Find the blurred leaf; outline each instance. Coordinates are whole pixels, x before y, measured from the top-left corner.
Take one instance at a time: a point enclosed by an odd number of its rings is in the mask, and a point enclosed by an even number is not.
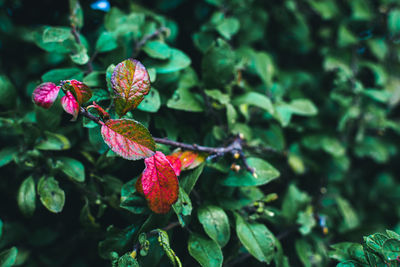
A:
[[[392,8],[388,16],[387,26],[389,31],[392,35],[396,35],[400,33],[400,8],[394,8],[393,10]]]
[[[400,258],[400,241],[397,239],[389,239],[385,241],[382,247],[382,254],[383,254],[385,259],[390,261],[394,261]]]
[[[290,184],[287,192],[283,200],[282,207],[282,215],[286,217],[288,220],[293,222],[297,217],[297,215],[298,211],[302,210],[305,206],[311,202],[311,197],[306,193],[299,190],[294,184]]]
[[[59,187],[58,182],[52,177],[47,178],[43,177],[39,180],[37,187],[37,191],[41,201],[44,206],[50,211],[54,213],[58,213],[61,212],[64,206],[65,202],[65,194],[63,190]]]
[[[11,162],[16,155],[17,157],[18,152],[18,148],[16,147],[5,147],[0,150],[0,167],[4,166]]]
[[[235,105],[241,105],[246,104],[255,106],[265,110],[266,111],[271,114],[275,113],[274,112],[274,111],[271,100],[266,96],[256,92],[249,92],[237,97],[233,99],[232,103]]]
[[[174,48],[170,48],[170,55],[166,61],[156,60],[151,60],[147,61],[147,65],[153,68],[155,68],[158,74],[163,74],[175,72],[179,71],[188,67],[191,63],[191,59],[183,52],[179,50]]]
[[[225,38],[229,40],[234,35],[239,31],[240,25],[240,21],[235,18],[227,18],[223,20],[216,26],[217,31]]]
[[[153,58],[158,59],[164,60],[169,58],[170,57],[172,53],[172,49],[165,43],[158,41],[148,41],[150,42],[146,42],[142,49],[148,55]]]
[[[75,159],[67,157],[57,157],[56,160],[57,161],[56,166],[57,167],[65,174],[70,178],[78,182],[84,182],[85,180],[85,169],[83,164],[79,161]]]
[[[97,52],[106,52],[111,51],[118,47],[118,44],[115,37],[112,33],[105,31],[103,32],[102,32],[96,42],[95,48]]]
[[[202,102],[200,99],[200,97],[196,94],[191,93],[189,88],[178,88],[174,93],[172,97],[168,100],[167,105],[167,107],[174,109],[187,111],[194,112],[201,112],[204,110]]]
[[[64,136],[60,134],[57,134],[49,132],[45,132],[45,139],[42,139],[35,147],[36,149],[45,150],[65,150],[70,148],[71,146],[69,140]]]
[[[17,96],[17,92],[16,89],[7,76],[3,75],[0,75],[0,106],[7,108],[14,108],[15,102]]]
[[[203,171],[205,166],[205,164],[201,164],[196,168],[192,170],[185,172],[180,176],[180,186],[184,189],[187,194],[191,194],[190,193],[194,187],[199,177]]]
[[[78,80],[78,81],[83,79],[83,73],[80,69],[76,68],[67,68],[63,69],[54,69],[49,71],[42,75],[42,81],[45,82],[52,82],[58,84],[60,81],[65,80],[74,80],[72,79]]]
[[[211,88],[215,88],[223,87],[227,85],[233,80],[234,76],[234,64],[235,62],[234,53],[228,43],[219,38],[216,43],[209,49],[207,51],[202,60],[202,72],[204,81],[207,87]]]
[[[343,220],[340,229],[342,231],[347,231],[355,228],[359,226],[360,223],[357,214],[348,201],[343,198],[337,196],[336,201],[340,212],[343,217]]]
[[[20,211],[26,216],[28,217],[32,216],[36,208],[36,194],[34,178],[31,176],[27,178],[21,183],[21,184],[18,191],[18,196],[17,200]]]
[[[137,109],[140,110],[148,112],[152,112],[152,113],[156,112],[160,109],[161,105],[161,101],[159,91],[154,88],[152,88],[149,93],[149,94],[145,96],[142,102],[138,105]]]
[[[0,266],[3,267],[9,267],[14,266],[18,253],[18,249],[16,247],[12,247],[11,249],[5,250],[0,253]]]

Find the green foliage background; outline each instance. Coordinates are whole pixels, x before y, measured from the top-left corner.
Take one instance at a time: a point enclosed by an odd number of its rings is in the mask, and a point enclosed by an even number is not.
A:
[[[82,1],[82,10],[71,0],[72,11],[67,1],[43,1],[1,0],[0,5],[0,167],[0,266],[110,266],[134,266],[129,254],[138,242],[138,234],[167,226],[179,220],[185,227],[175,227],[168,231],[169,243],[161,231],[150,237],[149,256],[137,256],[141,266],[170,266],[174,251],[184,266],[222,266],[221,246],[225,266],[263,266],[267,262],[274,266],[328,266],[336,263],[329,255],[338,260],[356,259],[359,264],[369,265],[362,254],[352,253],[343,244],[331,250],[330,245],[344,241],[363,242],[362,236],[387,229],[400,233],[400,187],[398,175],[400,121],[398,105],[400,100],[400,4],[394,0],[373,0],[329,1],[197,0],[112,1],[109,12],[91,9],[90,2]],[[183,172],[179,180],[198,179],[193,192],[182,202],[167,216],[151,215],[144,200],[134,192],[134,181],[144,168],[143,163],[123,160],[110,153],[102,140],[97,125],[82,118],[73,123],[57,103],[48,111],[34,106],[31,101],[32,91],[40,82],[79,79],[94,88],[94,100],[106,108],[110,102],[109,79],[113,65],[129,57],[137,58],[148,68],[152,81],[152,92],[137,109],[127,115],[147,125],[154,136],[211,146],[221,146],[238,133],[243,134],[249,146],[245,155],[261,174],[257,180],[243,169],[237,174],[229,169],[234,160],[229,155],[219,160],[211,159],[194,170]],[[392,261],[399,254],[399,242],[391,241]],[[81,45],[77,43],[71,32],[71,22],[80,32]],[[160,145],[159,150],[169,154],[171,148]],[[163,240],[159,247],[156,235]]]

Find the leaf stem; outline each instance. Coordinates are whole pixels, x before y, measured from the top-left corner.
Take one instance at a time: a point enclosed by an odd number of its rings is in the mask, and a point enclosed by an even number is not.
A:
[[[71,32],[74,37],[75,40],[78,45],[82,44],[79,33],[75,25],[72,25],[71,28]],[[95,52],[86,64],[87,65],[87,69],[86,74],[87,74],[93,71],[93,66],[92,61],[93,63],[94,57],[97,55],[96,50]]]

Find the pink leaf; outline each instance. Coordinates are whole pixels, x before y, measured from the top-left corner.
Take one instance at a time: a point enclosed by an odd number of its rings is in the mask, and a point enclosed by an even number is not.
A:
[[[75,80],[66,80],[68,81],[64,81],[64,83],[63,88],[66,90],[71,91],[79,105],[81,105],[89,100],[92,96],[92,92],[90,88],[85,84],[79,81]]]
[[[61,98],[61,102],[62,106],[65,111],[73,116],[73,117],[71,120],[71,121],[75,121],[79,113],[79,105],[75,98],[70,91],[66,91],[66,95]]]
[[[150,157],[154,155],[155,147],[155,143],[152,137],[147,128],[138,122],[133,120],[128,119],[124,119],[114,120],[110,119],[104,123],[101,129],[101,133],[106,144],[117,154],[126,159],[132,160],[136,160]]]
[[[179,176],[181,172],[181,161],[178,157],[171,155],[166,156],[167,158],[174,170],[176,175]]]
[[[37,86],[33,92],[32,97],[33,102],[37,105],[47,109],[50,108],[56,99],[58,95],[60,88],[61,87],[54,85],[56,84],[49,82],[48,82],[40,84],[38,87]]]
[[[143,192],[148,202],[148,204],[151,210],[156,213],[163,214],[167,213],[172,205],[178,200],[179,186],[177,177],[170,163],[166,157],[162,152],[157,151],[153,157],[145,159],[145,163],[146,167],[142,175],[141,180]]]
[[[113,73],[111,80],[112,85],[115,95],[115,104],[116,112],[120,117],[124,115],[130,110],[135,109],[149,92],[150,88],[150,81],[148,73],[145,67],[137,60],[131,59],[127,59],[116,66]]]

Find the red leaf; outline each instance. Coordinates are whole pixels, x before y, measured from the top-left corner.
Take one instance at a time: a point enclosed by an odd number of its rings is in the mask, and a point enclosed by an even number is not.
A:
[[[66,95],[61,98],[61,102],[62,106],[65,111],[73,116],[73,117],[71,120],[71,121],[75,121],[79,113],[79,105],[75,98],[70,91],[66,91]]]
[[[116,66],[113,72],[111,80],[112,85],[115,95],[115,104],[116,112],[120,117],[124,115],[129,111],[137,107],[143,99],[145,95],[149,94],[150,86],[150,81],[148,73],[145,67],[137,60],[131,59],[127,59]]]
[[[88,86],[81,82],[76,80],[66,80],[68,81],[64,81],[64,83],[63,88],[66,90],[71,91],[73,95],[74,95],[77,102],[81,105],[89,100],[92,96],[92,92],[90,88]]]
[[[171,165],[165,155],[161,152],[157,151],[153,157],[145,159],[145,163],[146,167],[142,175],[141,181],[144,194],[148,202],[149,207],[154,213],[164,214],[168,212],[173,204],[178,200],[179,186],[177,177]]]
[[[117,154],[126,159],[132,160],[136,160],[153,156],[155,149],[155,142],[146,127],[136,121],[128,119],[124,119],[114,120],[110,119],[102,125],[101,132],[104,140],[111,149],[113,151]]]
[[[54,85],[56,84],[49,82],[48,82],[40,84],[38,87],[37,86],[33,92],[32,97],[33,102],[37,105],[47,109],[50,108],[56,99],[58,95],[60,88],[61,87]]]
[[[195,168],[205,161],[207,154],[205,153],[200,153],[192,151],[183,151],[179,150],[171,154],[171,156],[174,156],[179,158],[181,162],[181,170],[187,170]]]
[[[166,156],[166,157],[170,163],[173,168],[176,175],[179,176],[181,172],[181,160],[177,157],[173,155],[170,155]]]

